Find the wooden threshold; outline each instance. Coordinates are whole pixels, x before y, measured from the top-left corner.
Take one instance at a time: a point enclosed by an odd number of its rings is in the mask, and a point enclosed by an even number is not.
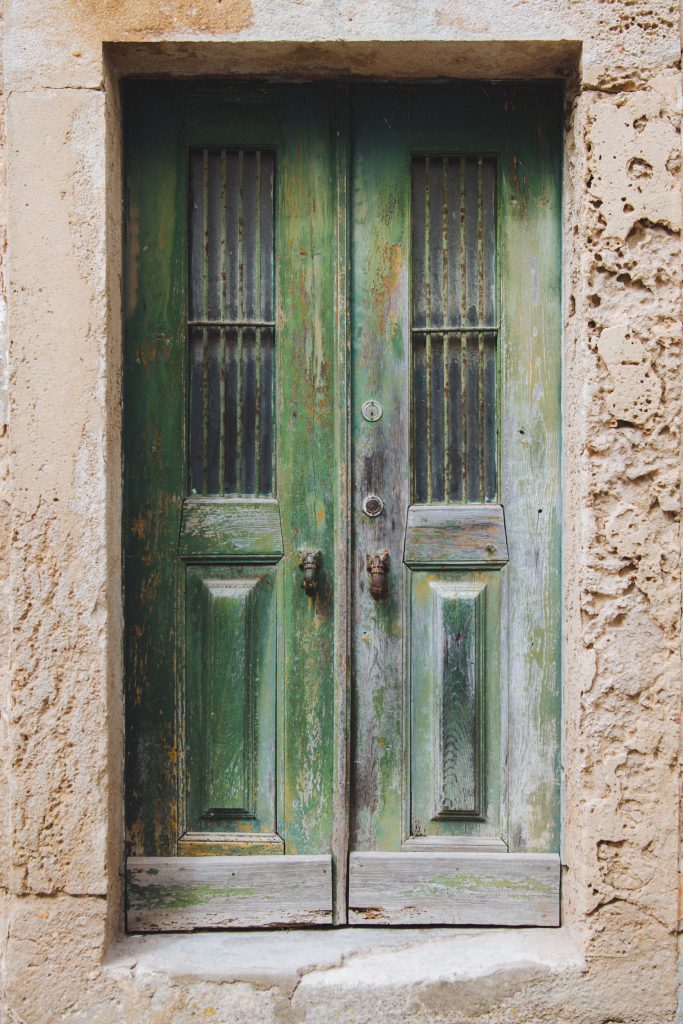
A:
[[[308,925],[330,925],[332,921],[332,878],[330,855],[272,856],[248,856],[177,857],[129,857],[126,870],[127,908],[127,931],[132,932],[190,931],[215,928],[284,927]]]
[[[349,882],[349,923],[361,925],[393,924],[428,925],[559,926],[560,860],[557,854],[443,853],[407,853],[352,853],[350,857]]]

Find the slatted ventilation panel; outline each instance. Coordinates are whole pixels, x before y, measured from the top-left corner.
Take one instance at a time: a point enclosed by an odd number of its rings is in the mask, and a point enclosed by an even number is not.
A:
[[[200,149],[190,153],[190,318],[189,323],[190,371],[189,417],[190,493],[208,495],[271,495],[274,481],[274,285],[273,262],[274,215],[274,152],[261,150]]]
[[[495,224],[496,198],[496,160],[489,157],[415,156],[412,165],[412,362],[413,498],[417,503],[495,501],[497,490],[496,418],[497,360]]]

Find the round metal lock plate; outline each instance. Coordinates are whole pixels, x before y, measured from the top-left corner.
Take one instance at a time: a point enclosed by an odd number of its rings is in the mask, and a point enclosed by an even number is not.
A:
[[[376,517],[380,515],[384,508],[384,503],[381,498],[374,494],[370,494],[364,499],[362,507],[364,513],[370,517]]]
[[[380,419],[383,413],[382,405],[375,400],[369,400],[363,403],[361,410],[364,419],[371,422],[374,422]]]

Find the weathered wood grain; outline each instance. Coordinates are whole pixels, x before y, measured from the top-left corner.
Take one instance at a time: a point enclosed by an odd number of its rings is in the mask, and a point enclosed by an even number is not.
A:
[[[500,500],[505,507],[510,559],[506,572],[505,617],[508,626],[505,669],[509,682],[508,808],[510,845],[513,850],[557,850],[560,842],[561,605],[561,470],[562,278],[561,191],[562,107],[557,88],[548,83],[538,92],[530,86],[515,87],[515,110],[510,109],[506,158],[501,163],[500,203],[506,214],[500,218],[501,332],[504,351],[500,414],[502,449]],[[531,132],[525,113],[532,101],[535,127]]]
[[[556,854],[520,854],[356,853],[351,855],[349,874],[349,921],[354,924],[430,924],[473,925],[559,926],[560,861]]]
[[[262,832],[187,832],[178,840],[178,856],[258,856],[284,854],[284,843],[279,835]]]
[[[409,508],[405,543],[404,560],[410,567],[435,568],[449,566],[466,568],[482,567],[499,568],[506,564],[508,557],[504,510],[502,506],[490,504],[468,504],[464,505],[413,505]]]
[[[351,725],[350,633],[351,625],[351,522],[352,500],[351,477],[351,337],[349,317],[350,238],[349,219],[350,162],[349,89],[346,84],[335,89],[336,138],[336,284],[334,389],[335,401],[335,520],[334,685],[335,689],[332,852],[334,884],[334,924],[345,924],[347,919],[346,904],[350,821]]]
[[[508,852],[508,847],[500,837],[475,835],[471,836],[463,835],[456,836],[440,835],[432,835],[420,837],[410,837],[404,841],[401,848],[403,852],[434,853],[494,853],[503,854]]]
[[[403,747],[407,728],[405,699],[402,556],[409,496],[410,450],[409,352],[410,348],[410,93],[401,88],[353,87],[352,144],[351,234],[353,241],[351,276],[353,512],[353,627],[352,631],[353,757],[351,812],[351,847],[357,849],[399,849],[406,806]],[[365,555],[389,550],[388,594],[377,602],[371,597]],[[360,509],[365,495],[377,493],[386,505],[382,514],[371,519]],[[383,408],[383,417],[368,423],[360,413],[363,402],[374,398]]]
[[[279,504],[276,500],[258,499],[234,500],[206,498],[190,498],[183,501],[178,550],[181,558],[194,561],[202,560],[247,562],[252,561],[276,561],[283,555],[283,543]]]
[[[331,924],[332,913],[331,859],[329,855],[300,856],[129,858],[127,862],[127,928],[133,932],[189,931],[205,928],[280,927],[299,924],[314,925]]]
[[[499,840],[504,837],[501,820],[501,779],[504,761],[501,740],[500,633],[500,573],[496,571],[462,572],[408,571],[410,612],[409,653],[410,723],[410,837],[473,837]]]

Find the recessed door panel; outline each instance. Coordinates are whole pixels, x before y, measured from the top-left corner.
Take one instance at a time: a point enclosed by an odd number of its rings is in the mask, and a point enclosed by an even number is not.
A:
[[[189,831],[276,833],[276,580],[277,570],[272,567],[206,567],[189,566],[186,587],[186,707],[187,823]]]

